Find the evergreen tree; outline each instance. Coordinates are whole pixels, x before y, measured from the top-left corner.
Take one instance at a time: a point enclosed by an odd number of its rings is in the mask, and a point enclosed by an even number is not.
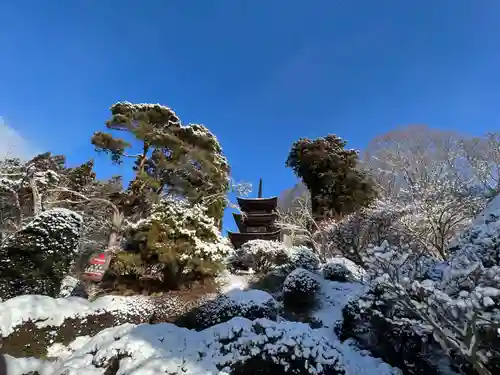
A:
[[[304,138],[294,142],[285,165],[292,168],[297,176],[301,179],[311,193],[312,212],[315,217],[334,217],[351,213],[359,207],[366,206],[375,198],[376,194],[374,187],[367,175],[357,168],[358,154],[356,150],[345,148],[347,142],[334,134],[312,140]]]
[[[151,209],[152,204],[158,201],[158,197],[166,193],[179,195],[186,198],[193,203],[204,203],[208,208],[208,213],[220,226],[225,205],[225,196],[229,186],[229,166],[216,137],[203,125],[191,124],[183,126],[179,118],[171,108],[157,104],[134,104],[120,101],[111,107],[111,117],[106,123],[107,129],[125,132],[134,139],[135,143],[140,143],[140,152],[136,154],[127,154],[133,145],[125,140],[103,132],[96,132],[91,139],[97,150],[109,153],[113,162],[122,163],[125,157],[131,158],[135,161],[134,168],[135,176],[128,188],[122,202],[126,216],[144,217]]]

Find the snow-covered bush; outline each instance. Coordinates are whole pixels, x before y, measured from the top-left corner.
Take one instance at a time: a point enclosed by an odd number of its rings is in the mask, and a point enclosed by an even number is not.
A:
[[[332,258],[323,266],[322,271],[323,277],[328,280],[335,281],[345,282],[346,281],[354,281],[358,282],[362,281],[365,274],[365,270],[353,262],[346,258]]]
[[[433,340],[431,330],[414,315],[407,312],[394,301],[387,301],[384,297],[385,289],[375,285],[364,295],[360,299],[352,301],[344,307],[342,323],[338,334],[341,339],[355,339],[359,346],[368,350],[377,357],[381,358],[388,363],[403,370],[403,374],[416,375],[442,375],[440,371],[446,364],[446,355]]]
[[[43,294],[55,296],[58,292],[61,281],[66,274],[78,249],[82,220],[81,216],[70,210],[58,208],[42,212],[20,230],[6,238],[0,247],[0,277],[2,284],[0,294],[3,299],[9,298],[22,294]]]
[[[353,358],[344,358],[343,348],[336,342],[332,342],[317,331],[312,329],[306,324],[294,322],[276,322],[265,319],[250,320],[243,318],[234,319],[199,332],[188,330],[168,323],[153,325],[144,324],[136,326],[129,324],[108,329],[71,346],[69,353],[56,362],[25,361],[23,368],[40,374],[131,373],[185,375],[217,374],[221,375],[266,374],[352,375],[362,373],[357,372],[357,365],[351,361],[361,360],[375,366],[374,371],[381,369],[377,374],[392,375],[398,374],[388,366],[382,366],[376,361],[371,361],[352,351],[345,355],[357,355]],[[21,363],[8,356],[9,368],[20,368],[15,365]]]
[[[286,306],[293,307],[309,307],[315,302],[316,293],[320,288],[320,283],[317,275],[308,270],[301,268],[297,268],[288,275],[283,284],[282,290],[283,294],[283,300]]]
[[[229,261],[230,265],[235,269],[251,269],[258,273],[266,273],[278,267],[290,262],[290,256],[283,243],[276,241],[271,241],[256,239],[247,242],[231,255]]]
[[[207,301],[179,320],[179,325],[199,330],[204,329],[229,320],[235,317],[243,317],[251,320],[261,318],[276,319],[278,311],[278,302],[269,294],[260,290],[248,290],[244,291],[236,290]]]
[[[500,325],[500,267],[498,263],[498,254],[500,238],[500,212],[490,214],[465,232],[448,252],[449,260],[444,264],[425,255],[412,253],[409,249],[391,246],[386,242],[379,246],[368,249],[365,261],[374,280],[374,288],[379,291],[377,300],[360,300],[361,311],[372,317],[376,316],[393,325],[404,326],[418,333],[433,337],[431,342],[439,344],[440,349],[454,358],[455,362],[462,362],[481,374],[489,374],[499,370],[500,365],[496,359],[500,357],[500,352],[495,346],[500,340],[498,329]],[[428,277],[436,274],[438,268],[440,277]],[[382,305],[388,308],[384,311],[379,311]]]
[[[308,270],[313,272],[319,269],[320,263],[320,259],[318,255],[312,250],[306,247],[293,247],[289,249],[290,257],[290,265],[294,268],[300,268]]]
[[[170,197],[164,199],[158,204],[153,207],[153,213],[147,219],[143,219],[129,227],[128,238],[128,250],[117,254],[110,268],[112,273],[116,276],[125,276],[141,282],[170,287],[174,287],[186,280],[213,276],[221,270],[226,259],[233,251],[226,238],[222,237],[212,218],[206,215],[206,207],[199,204],[193,205],[186,201]]]

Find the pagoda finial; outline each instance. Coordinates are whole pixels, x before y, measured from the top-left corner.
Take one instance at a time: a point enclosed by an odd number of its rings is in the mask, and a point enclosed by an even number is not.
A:
[[[259,182],[258,197],[258,198],[262,198],[262,178],[260,178]]]

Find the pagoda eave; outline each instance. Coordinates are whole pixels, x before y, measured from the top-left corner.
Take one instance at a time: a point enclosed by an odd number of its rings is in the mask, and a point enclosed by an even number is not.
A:
[[[240,232],[246,232],[248,227],[254,227],[263,226],[267,227],[275,221],[277,217],[277,213],[271,213],[253,214],[243,215],[239,213],[233,213],[233,216],[236,223]]]
[[[278,198],[276,195],[275,197],[265,198],[247,198],[237,197],[238,204],[242,212],[265,212],[270,213],[274,211],[277,206]]]
[[[243,244],[249,241],[258,239],[262,240],[275,241],[279,241],[281,236],[281,232],[282,231],[278,230],[273,232],[259,233],[260,232],[239,233],[228,231],[228,235],[231,242],[236,249],[240,248]]]

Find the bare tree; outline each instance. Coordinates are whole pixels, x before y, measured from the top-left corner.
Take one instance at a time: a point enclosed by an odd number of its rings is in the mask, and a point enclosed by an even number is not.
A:
[[[385,198],[393,200],[410,207],[410,213],[401,218],[400,225],[430,248],[434,250],[439,257],[446,259],[445,251],[452,236],[465,227],[476,214],[483,208],[486,201],[481,189],[477,190],[479,171],[465,156],[464,146],[465,138],[457,133],[432,129],[425,126],[408,126],[390,132],[373,140],[366,149],[363,165],[374,178]]]
[[[79,204],[86,204],[94,202],[103,204],[109,206],[112,210],[111,222],[112,224],[107,246],[106,251],[112,252],[116,252],[118,247],[118,241],[124,219],[124,215],[114,203],[107,199],[95,197],[88,197],[78,192],[65,188],[54,188],[49,190],[49,192],[57,192],[71,194],[79,200],[73,200],[66,198],[58,200],[43,202],[48,206],[52,206],[64,204],[78,205]]]
[[[486,191],[491,199],[500,193],[500,132],[490,132],[481,137],[476,137],[463,139],[460,143],[463,152],[468,165],[474,173],[474,177]]]
[[[472,172],[464,159],[461,144],[463,137],[455,132],[437,130],[421,125],[414,125],[398,128],[374,139],[368,144],[363,156],[363,167],[370,171],[378,186],[387,198],[398,194],[401,188],[411,186],[415,184],[426,185],[437,183],[444,178],[455,179],[465,184],[472,179]]]
[[[325,220],[319,223],[315,220],[312,211],[310,197],[306,195],[295,200],[292,206],[287,209],[277,209],[278,219],[276,224],[284,233],[289,239],[292,246],[304,246],[312,247],[320,256],[324,257],[332,253],[330,248],[332,244],[329,240],[325,228],[333,219],[329,220]]]

